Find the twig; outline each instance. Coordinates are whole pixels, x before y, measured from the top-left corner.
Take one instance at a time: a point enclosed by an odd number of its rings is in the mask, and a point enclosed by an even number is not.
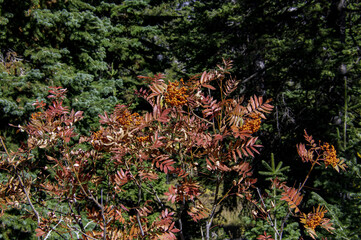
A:
[[[199,116],[195,113],[193,112],[195,111],[191,110],[192,114],[199,119],[208,123],[209,124],[213,124],[213,123]]]
[[[84,229],[83,223],[82,225],[81,218],[79,222],[78,219],[75,214],[69,201],[68,200],[68,205],[70,210],[72,214],[74,219],[80,227],[82,231],[86,231]]]
[[[20,176],[14,166],[15,172],[15,173],[17,176],[21,185],[26,196],[28,202],[31,207],[37,218],[38,226],[40,226],[40,217],[37,211],[32,203],[28,192],[27,191],[25,186]]]
[[[56,232],[56,233],[64,239],[66,239],[64,236],[54,229],[62,222],[62,216],[59,221],[55,226],[56,227],[51,227],[51,229],[48,233],[44,239],[45,240],[49,237],[52,231]]]
[[[106,230],[107,224],[106,219],[104,213],[103,197],[103,189],[101,189],[101,212],[103,220],[104,227],[103,232],[104,236],[103,234],[103,239],[105,240],[107,239],[106,234]]]
[[[265,209],[265,210],[267,214],[267,216],[273,229],[274,229],[276,234],[279,236],[279,231],[277,230],[277,226],[275,226],[269,213],[267,212],[265,203],[264,203],[263,199],[259,190],[259,188],[257,188],[257,192],[260,198],[262,204]]]
[[[141,224],[139,211],[137,211],[137,220],[141,233],[142,237],[144,237],[144,231],[142,227],[142,224]],[[141,197],[141,187],[138,187],[138,207],[140,207]]]
[[[37,218],[38,226],[40,226],[40,218],[39,214],[32,203],[28,192],[22,180],[20,175],[19,175],[18,171],[14,165],[13,164],[13,168],[18,179],[21,185],[26,196],[28,202]],[[0,137],[1,142],[8,157],[9,159],[10,155],[7,149],[6,145],[5,145],[2,137]]]
[[[347,124],[348,106],[348,101],[347,82],[347,76],[344,76],[344,109],[344,122],[343,135],[343,139],[344,141],[343,146],[344,150],[346,150],[347,142]]]
[[[67,224],[67,225],[70,229],[74,229],[79,232],[83,235],[87,237],[88,238],[92,239],[93,240],[99,240],[88,235],[84,232],[76,227],[70,226]]]
[[[218,205],[218,195],[220,184],[220,180],[218,175],[217,177],[217,183],[215,195],[213,205],[213,207],[210,215],[209,215],[210,217],[208,221],[206,221],[206,239],[209,240],[210,238],[209,234],[212,223],[215,213],[216,209]]]
[[[247,78],[242,81],[242,83],[246,83],[247,82],[258,75],[260,73],[257,72],[253,74]]]

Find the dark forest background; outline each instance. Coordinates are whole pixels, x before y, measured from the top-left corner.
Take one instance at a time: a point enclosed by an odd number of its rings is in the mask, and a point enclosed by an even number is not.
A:
[[[254,170],[264,170],[261,160],[269,162],[273,153],[276,161],[289,166],[288,182],[298,182],[306,172],[297,157],[296,143],[302,141],[304,128],[317,139],[322,139],[334,145],[339,155],[349,166],[348,171],[340,174],[329,171],[319,171],[311,180],[311,194],[307,195],[304,205],[322,201],[327,205],[336,229],[335,239],[360,239],[361,193],[360,153],[361,148],[361,3],[357,0],[311,0],[307,1],[287,0],[193,0],[189,1],[149,0],[88,0],[0,0],[0,130],[10,149],[15,149],[26,137],[8,124],[24,124],[35,110],[33,103],[37,100],[46,100],[48,86],[61,86],[68,89],[67,106],[85,112],[86,119],[82,121],[78,130],[82,133],[89,133],[98,127],[98,114],[112,110],[116,104],[123,103],[135,110],[143,110],[144,106],[134,95],[134,91],[143,85],[137,76],[164,72],[168,80],[174,80],[212,69],[224,59],[234,60],[232,74],[241,81],[237,94],[249,97],[255,94],[273,99],[275,109],[259,133],[264,148],[254,162]],[[16,211],[6,213],[0,220],[0,239],[31,239],[31,224],[18,217]],[[242,236],[251,236],[262,228],[256,223],[248,221],[241,214],[228,225],[241,229]],[[289,234],[297,236],[297,227],[290,226]]]

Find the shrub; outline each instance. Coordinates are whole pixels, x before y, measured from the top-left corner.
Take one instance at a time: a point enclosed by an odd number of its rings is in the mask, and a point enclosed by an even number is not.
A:
[[[145,99],[152,110],[143,114],[132,112],[124,105],[117,105],[112,113],[105,113],[100,116],[100,128],[86,136],[79,136],[76,132],[76,123],[83,118],[83,113],[68,109],[63,103],[67,90],[60,87],[49,87],[51,105],[38,101],[34,104],[38,110],[32,114],[29,123],[24,126],[18,126],[19,130],[28,134],[28,141],[15,152],[8,152],[4,144],[5,152],[2,156],[1,167],[6,178],[1,187],[1,204],[3,212],[11,207],[28,210],[24,217],[36,220],[36,237],[47,238],[53,235],[66,239],[76,237],[86,239],[132,239],[136,238],[157,239],[184,239],[190,228],[209,240],[212,234],[213,220],[228,196],[238,196],[256,205],[254,214],[267,220],[281,240],[284,221],[281,226],[275,224],[262,196],[255,186],[257,181],[252,172],[252,159],[261,146],[256,135],[263,121],[273,108],[269,100],[264,101],[262,97],[252,96],[244,105],[241,97],[231,97],[239,82],[230,76],[231,62],[224,61],[224,65],[215,70],[194,76],[185,81],[166,82],[162,73],[151,77],[139,77],[148,83],[149,89],[141,89],[135,94]],[[315,227],[320,226],[332,231],[330,220],[323,217],[326,209],[319,207],[309,214],[302,213],[299,206],[302,199],[301,191],[309,175],[299,188],[287,187],[285,183],[273,178],[273,187],[282,193],[278,200],[287,202],[290,210],[286,213],[285,220],[292,213],[298,216],[311,236],[316,237]],[[313,167],[323,161],[326,167],[331,166],[337,170],[346,168],[344,163],[336,158],[334,148],[328,144],[318,145],[305,133],[310,148],[308,151],[303,144],[298,145],[298,151],[304,162],[310,162]],[[258,239],[272,239],[266,232]],[[226,181],[233,183],[227,189]]]

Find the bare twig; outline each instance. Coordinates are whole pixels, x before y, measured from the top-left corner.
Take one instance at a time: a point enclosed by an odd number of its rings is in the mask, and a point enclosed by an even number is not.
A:
[[[64,236],[57,231],[56,230],[56,228],[62,221],[62,216],[59,221],[55,226],[55,227],[50,227],[51,229],[48,233],[44,239],[45,240],[49,237],[52,231],[56,232],[59,236],[63,238],[64,239],[66,239]]]
[[[206,239],[209,240],[210,238],[210,230],[212,223],[216,210],[216,209],[218,205],[218,195],[220,184],[220,179],[218,175],[217,177],[217,183],[215,195],[214,199],[213,206],[211,213],[209,216],[209,220],[207,221],[206,222]]]
[[[81,218],[80,221],[78,219],[75,214],[69,201],[68,200],[68,205],[74,219],[80,227],[82,231],[86,231],[84,229],[84,227],[82,223]]]
[[[106,230],[107,224],[106,219],[104,213],[103,197],[103,189],[101,189],[101,212],[103,220],[104,227],[103,232],[104,236],[103,234],[103,239],[105,240],[107,239],[106,234]]]
[[[71,226],[67,224],[67,228],[68,227],[71,229],[73,229],[79,232],[83,235],[87,237],[88,238],[92,239],[93,240],[99,240],[88,235],[80,229],[74,226]]]
[[[14,165],[13,168],[21,186],[26,196],[26,198],[35,215],[36,215],[38,226],[40,226],[40,218],[39,214],[35,208],[31,200],[28,192],[16,167]],[[9,159],[10,155],[4,142],[2,137],[0,137],[1,142],[8,157]]]
[[[141,232],[142,238],[144,235],[144,231],[142,227],[142,225],[140,219],[140,215],[138,211],[137,214],[137,221]],[[142,192],[141,191],[141,187],[138,187],[138,207],[140,207],[141,200],[141,196]]]
[[[271,217],[269,213],[267,212],[265,203],[264,202],[263,197],[262,197],[260,192],[258,188],[257,187],[257,192],[260,198],[262,205],[264,208],[267,214],[267,216],[272,228],[276,231],[275,232],[279,237],[279,232],[277,228],[273,222]]]

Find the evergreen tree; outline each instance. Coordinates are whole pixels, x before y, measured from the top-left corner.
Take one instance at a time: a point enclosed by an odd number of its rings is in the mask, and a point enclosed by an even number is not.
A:
[[[164,17],[164,3],[156,1],[83,1],[79,0],[59,1],[44,1],[40,0],[14,1],[5,0],[0,2],[1,22],[0,50],[2,54],[1,63],[1,87],[2,95],[0,101],[3,114],[0,120],[2,130],[9,132],[8,123],[19,124],[34,108],[30,105],[36,99],[44,99],[46,92],[46,86],[55,85],[68,88],[70,95],[70,105],[78,110],[85,110],[89,116],[85,124],[89,125],[95,124],[94,117],[106,110],[110,110],[116,103],[127,101],[136,105],[133,92],[136,85],[140,85],[137,75],[145,75],[150,72],[158,72],[167,68],[165,49],[160,25],[172,18],[172,10]]]

